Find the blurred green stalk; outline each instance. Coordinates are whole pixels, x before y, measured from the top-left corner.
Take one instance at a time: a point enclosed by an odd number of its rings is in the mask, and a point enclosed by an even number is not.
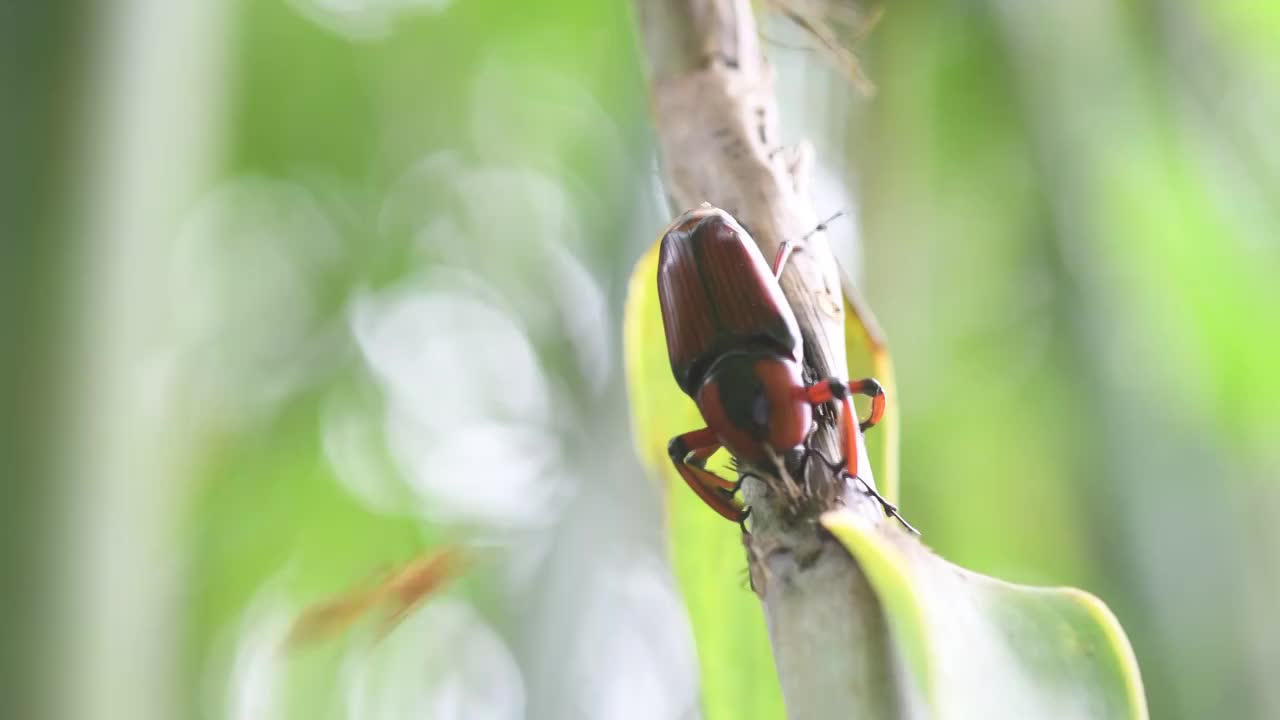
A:
[[[208,178],[217,158],[226,24],[233,4],[133,0],[94,13],[66,5],[34,3],[6,11],[18,56],[12,65],[27,74],[7,92],[6,106],[19,109],[2,136],[16,149],[20,162],[6,163],[4,195],[16,240],[5,244],[6,311],[12,314],[4,376],[17,384],[15,431],[3,433],[14,454],[17,479],[5,506],[15,569],[8,576],[30,591],[18,611],[5,618],[26,636],[4,669],[20,668],[25,675],[5,717],[173,718],[179,605],[177,529],[187,492],[182,439],[194,436],[179,420],[168,334],[168,254],[181,214]]]

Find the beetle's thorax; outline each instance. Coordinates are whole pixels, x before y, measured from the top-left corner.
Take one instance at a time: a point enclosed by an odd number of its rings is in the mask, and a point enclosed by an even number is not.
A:
[[[709,369],[695,399],[703,417],[730,453],[741,460],[758,464],[768,458],[766,447],[781,455],[802,444],[812,423],[812,410],[804,395],[804,387],[799,364],[787,357],[771,352],[730,352],[720,357]]]

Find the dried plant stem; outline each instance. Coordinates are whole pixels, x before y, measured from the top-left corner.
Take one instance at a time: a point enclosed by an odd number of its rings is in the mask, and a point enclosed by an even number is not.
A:
[[[802,328],[806,367],[816,377],[846,374],[840,273],[824,232],[810,233],[820,222],[808,191],[810,148],[806,145],[790,148],[780,146],[772,72],[761,51],[750,0],[637,0],[636,6],[651,73],[651,102],[672,209],[677,212],[707,202],[727,210],[747,228],[769,258],[785,238],[794,241],[809,235],[790,259],[780,282]],[[869,523],[884,521],[878,505],[818,463],[811,463],[810,483],[817,501],[796,509],[784,493],[772,492],[765,482],[749,476],[743,490],[753,510],[751,532],[746,542],[753,580],[764,609],[788,713],[791,718],[898,718],[895,665],[881,608],[861,570],[844,549],[820,529],[816,518],[836,504],[850,507]],[[834,429],[827,423],[813,440],[830,457],[837,457]]]

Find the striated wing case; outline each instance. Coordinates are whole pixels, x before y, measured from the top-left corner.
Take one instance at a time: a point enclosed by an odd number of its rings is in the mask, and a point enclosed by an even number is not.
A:
[[[722,210],[704,207],[689,211],[677,218],[662,237],[658,266],[658,290],[672,371],[678,384],[687,393],[694,396],[714,361],[729,351],[769,350],[800,361],[801,351],[798,324],[770,268],[753,241],[738,223]]]

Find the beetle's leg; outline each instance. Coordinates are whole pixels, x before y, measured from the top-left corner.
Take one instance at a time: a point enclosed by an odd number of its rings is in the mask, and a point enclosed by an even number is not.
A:
[[[872,398],[871,415],[859,424],[859,429],[864,431],[876,425],[884,415],[886,404],[885,393],[879,382],[872,378],[866,378],[846,383],[836,378],[828,378],[805,389],[807,400],[816,406],[836,398],[845,404],[846,415],[852,417],[852,405],[849,400],[850,394],[860,394]]]
[[[816,455],[829,471],[835,473],[843,472],[845,470],[847,463],[843,461],[837,462],[830,460],[819,448],[810,448],[811,454]]]
[[[705,470],[705,463],[722,445],[712,430],[704,428],[677,436],[670,441],[668,448],[669,456],[677,466],[683,464],[699,470],[710,478],[710,486],[732,492],[737,490],[739,482],[731,481]]]
[[[840,421],[842,448],[846,466],[846,471],[855,476],[859,475],[860,469],[856,430],[854,409],[850,395],[846,392],[840,400],[843,406]]]
[[[807,401],[814,405],[819,405],[835,399],[839,400],[843,406],[840,418],[841,449],[845,466],[850,469],[851,474],[856,475],[858,469],[857,426],[853,425],[854,411],[850,393],[850,386],[835,378],[828,378],[802,390]]]
[[[884,416],[886,408],[886,394],[880,383],[875,378],[866,378],[850,383],[849,388],[850,393],[865,395],[871,399],[871,415],[859,424],[859,430],[865,431],[879,423]]]
[[[676,462],[675,467],[689,486],[702,501],[726,519],[739,524],[743,523],[749,512],[729,495],[727,490],[722,490],[717,483],[718,478],[712,473],[682,462]]]
[[[875,487],[861,477],[852,476],[861,483],[865,490],[865,493],[870,495],[880,503],[885,514],[894,518],[906,529],[917,536],[921,535],[920,531],[913,526],[901,515],[897,506],[887,500],[877,491]]]
[[[882,496],[873,485],[861,477],[850,472],[847,468],[847,462],[834,462],[830,460],[818,448],[807,448],[810,454],[817,455],[830,471],[846,475],[861,484],[864,489],[864,493],[870,495],[879,502],[885,515],[889,516],[897,520],[903,527],[917,536],[921,535],[920,531],[906,521],[899,511],[898,507]]]
[[[721,447],[717,441],[715,444],[709,445],[695,449],[687,455],[685,462],[692,465],[705,469],[706,464],[710,457]]]
[[[703,428],[673,438],[669,444],[668,451],[674,466],[692,490],[711,508],[730,521],[741,524],[745,521],[748,511],[735,501],[732,494],[737,488],[739,483],[725,479],[689,461],[691,455],[702,462],[722,445],[709,428]]]
[[[740,472],[737,480],[732,483],[732,487],[730,489],[731,494],[736,494],[740,490],[745,481],[749,477],[754,477],[758,479],[763,480],[760,476],[747,472]]]
[[[896,519],[909,531],[917,535],[921,535],[920,531],[913,526],[901,515],[897,506],[890,502],[879,493],[873,485],[864,479],[848,470],[849,461],[833,462],[818,448],[806,447],[807,455],[817,455],[821,462],[825,464],[830,471],[847,475],[861,484],[866,494],[870,495],[880,503],[885,514]],[[845,438],[846,444],[848,439],[846,434]],[[842,424],[842,428],[848,427]],[[854,447],[856,452],[856,443]]]
[[[774,261],[772,268],[776,279],[780,277],[786,261],[795,247],[790,240],[783,240],[779,246]]]
[[[776,279],[780,278],[785,262],[789,257],[796,245],[789,240],[783,240],[780,245],[776,254],[772,268]],[[839,211],[817,225],[800,239],[800,243],[803,243],[816,233],[825,231],[829,228],[829,224],[843,215],[845,211]]]
[[[783,240],[780,244],[777,251],[772,268],[776,279],[779,278],[787,260],[794,249],[795,244],[788,240]],[[843,215],[843,211],[841,211],[816,226],[802,237],[800,242],[803,243],[814,234],[828,229],[828,224]]]
[[[882,417],[884,410],[884,393],[878,382],[869,378],[856,381],[847,384],[837,378],[828,378],[803,390],[805,399],[812,404],[819,405],[834,399],[840,401],[843,407],[840,420],[841,436],[841,448],[846,466],[852,475],[857,476],[859,468],[859,459],[857,441],[858,430],[871,428]],[[868,419],[855,426],[855,415],[851,397],[853,393],[866,395],[872,398],[872,410]]]

